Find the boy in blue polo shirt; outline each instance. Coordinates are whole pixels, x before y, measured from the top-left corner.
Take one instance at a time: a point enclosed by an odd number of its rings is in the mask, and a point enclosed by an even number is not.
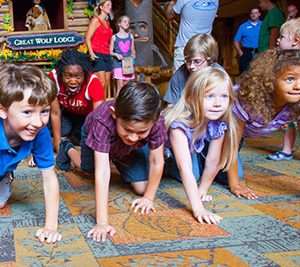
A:
[[[51,79],[38,68],[33,66],[25,65],[3,64],[0,71],[0,178],[0,208],[3,208],[10,197],[12,190],[11,183],[13,179],[13,173],[20,161],[28,156],[32,153],[36,164],[42,172],[44,193],[45,197],[46,215],[45,226],[36,232],[36,237],[42,242],[53,243],[61,240],[61,235],[57,232],[58,220],[59,198],[59,187],[57,177],[54,171],[54,156],[49,132],[46,126],[49,120],[50,110],[50,105],[56,95],[56,89]]]

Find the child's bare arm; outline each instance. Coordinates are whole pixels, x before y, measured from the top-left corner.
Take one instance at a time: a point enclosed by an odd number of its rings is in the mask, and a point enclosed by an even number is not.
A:
[[[279,34],[279,29],[275,27],[272,27],[270,30],[270,36],[269,45],[269,49],[274,49],[276,46],[277,41]]]
[[[111,237],[114,235],[116,231],[113,227],[109,225],[108,218],[108,198],[110,177],[109,153],[103,153],[95,151],[94,153],[95,157],[95,187],[96,209],[96,225],[88,233],[88,237],[92,237],[94,241],[99,242],[104,242],[108,233]]]
[[[147,186],[143,197],[138,199],[134,200],[131,207],[135,207],[134,212],[138,211],[140,207],[141,209],[141,213],[147,213],[151,210],[155,211],[154,206],[153,208],[153,203],[159,184],[161,180],[163,169],[164,163],[163,150],[163,146],[165,145],[162,145],[156,149],[153,150],[149,149],[149,175],[148,184]]]
[[[46,241],[48,243],[54,243],[61,240],[62,236],[57,232],[58,222],[59,200],[59,186],[57,177],[54,170],[51,170],[42,172],[43,182],[43,187],[45,199],[46,216],[44,228],[38,229],[36,233],[36,237],[42,242]]]
[[[187,138],[181,130],[177,129],[170,129],[170,140],[176,161],[181,177],[184,187],[186,193],[192,208],[194,217],[201,223],[205,222],[209,223],[218,224],[221,218],[221,217],[206,210],[203,206],[203,204],[199,194],[198,189],[197,183],[193,173],[192,160],[191,161],[190,151]]]
[[[131,34],[132,44],[131,44],[132,58],[135,59],[136,57],[136,52],[134,38],[133,34]]]
[[[222,137],[215,139],[211,140],[209,144],[208,152],[206,157],[204,169],[202,176],[201,182],[199,188],[199,193],[202,200],[203,201],[210,201],[211,197],[207,196],[207,193],[210,186],[218,172],[220,168],[219,169],[219,165],[224,139],[224,134]]]
[[[59,149],[59,145],[61,140],[61,112],[59,104],[57,97],[56,97],[54,101],[51,104],[51,122],[53,134],[54,147],[56,152],[58,153]]]
[[[257,196],[254,191],[250,189],[239,181],[238,176],[238,160],[234,161],[228,171],[228,181],[230,189],[232,193],[239,197],[244,197],[248,199],[253,199],[257,198]],[[237,130],[238,142],[240,142],[242,137],[243,130],[245,125],[245,122],[241,121],[242,120],[237,119],[238,125]]]
[[[119,60],[122,60],[123,58],[124,57],[120,54],[114,52],[114,44],[116,40],[116,39],[115,35],[113,35],[110,42],[110,55],[115,57]]]

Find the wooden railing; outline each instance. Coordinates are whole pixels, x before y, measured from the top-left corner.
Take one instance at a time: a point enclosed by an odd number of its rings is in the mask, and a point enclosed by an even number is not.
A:
[[[153,27],[154,37],[159,47],[163,47],[168,53],[171,57],[173,57],[174,51],[174,45],[179,26],[177,21],[176,20],[168,21],[164,13],[164,11],[160,5],[156,0],[153,0]]]

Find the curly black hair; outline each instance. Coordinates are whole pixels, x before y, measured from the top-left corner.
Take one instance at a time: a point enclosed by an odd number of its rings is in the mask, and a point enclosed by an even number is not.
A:
[[[58,62],[55,67],[57,74],[60,79],[62,79],[62,75],[66,66],[73,65],[77,65],[81,66],[84,72],[85,79],[86,81],[89,75],[89,74],[92,70],[92,65],[88,55],[83,53],[81,53],[75,48],[67,48],[62,54],[61,58]]]
[[[276,114],[274,103],[273,95],[276,85],[277,77],[286,69],[292,66],[300,66],[300,50],[296,49],[290,49],[282,50],[274,49],[272,50],[268,50],[262,53],[250,63],[250,68],[242,75],[240,85],[238,92],[238,98],[244,102],[248,109],[252,111],[255,116],[261,116],[266,124],[273,119]],[[292,106],[292,117],[295,117],[299,112],[300,103],[290,105]]]

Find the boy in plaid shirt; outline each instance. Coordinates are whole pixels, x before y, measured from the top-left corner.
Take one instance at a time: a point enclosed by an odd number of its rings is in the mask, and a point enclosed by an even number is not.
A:
[[[60,147],[60,151],[58,155],[58,160],[68,165],[71,159],[75,166],[86,172],[92,173],[95,172],[96,202],[96,226],[89,231],[88,236],[92,236],[94,241],[105,241],[107,234],[113,236],[116,230],[108,224],[108,196],[110,176],[110,167],[109,160],[112,160],[120,172],[123,180],[130,182],[136,193],[144,196],[133,201],[132,206],[135,212],[141,209],[141,213],[148,213],[155,210],[153,202],[162,174],[164,163],[163,150],[163,146],[167,136],[163,117],[160,115],[161,107],[161,96],[155,87],[151,84],[138,82],[130,82],[122,88],[116,100],[108,101],[102,104],[91,113],[87,117],[82,130],[81,152],[77,151],[68,139],[62,141]]]

